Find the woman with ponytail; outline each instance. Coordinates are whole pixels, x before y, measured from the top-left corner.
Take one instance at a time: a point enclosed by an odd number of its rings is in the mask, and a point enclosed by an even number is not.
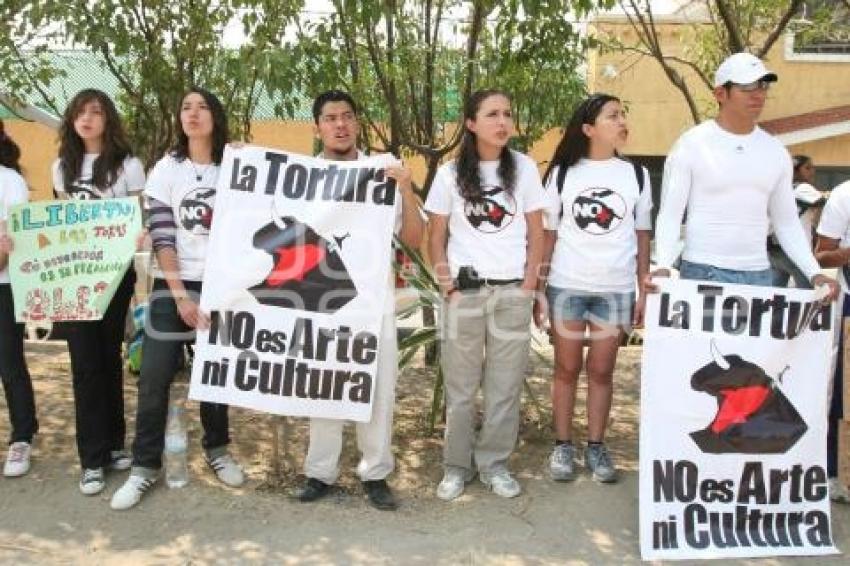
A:
[[[459,497],[477,471],[483,484],[502,497],[515,497],[522,489],[509,472],[506,464],[515,446],[519,425],[520,395],[526,367],[530,334],[531,307],[543,248],[542,213],[546,200],[534,160],[507,147],[515,129],[510,98],[499,90],[483,90],[472,94],[465,107],[463,136],[456,159],[439,167],[425,205],[430,217],[430,253],[443,297],[441,365],[445,377],[447,419],[444,442],[444,476],[437,489],[437,497],[447,501]],[[484,399],[484,420],[477,438],[474,429],[475,400],[480,386]]]
[[[126,470],[130,465],[129,455],[124,449],[126,429],[124,412],[122,347],[126,316],[136,279],[135,272],[131,264],[124,274],[102,318],[95,321],[62,322],[69,347],[76,416],[76,442],[82,470],[79,488],[84,495],[93,495],[101,492],[105,485],[105,469]],[[84,89],[69,102],[60,126],[59,156],[53,165],[53,188],[60,198],[87,200],[138,196],[144,187],[145,177],[142,163],[132,153],[115,105],[106,93],[95,89]]]
[[[555,370],[552,393],[555,445],[549,461],[550,476],[557,481],[568,481],[575,477],[573,433],[572,424],[579,375],[584,367],[588,377],[587,410],[587,446],[584,452],[585,465],[598,482],[616,482],[617,470],[603,441],[612,400],[614,367],[623,332],[641,322],[646,297],[641,293],[635,309],[635,285],[648,273],[652,199],[646,169],[621,158],[620,152],[628,137],[624,108],[618,98],[604,94],[593,94],[576,108],[544,176],[544,181],[551,204],[546,220],[548,237],[543,259],[550,267],[538,285],[541,291],[545,288],[555,352]],[[535,303],[535,322],[542,326],[545,322],[546,302]],[[590,338],[586,361],[584,355],[586,332]]]
[[[3,471],[5,477],[15,477],[24,475],[29,471],[32,440],[38,429],[33,388],[24,357],[24,326],[16,323],[8,266],[8,261],[12,248],[12,242],[6,231],[6,220],[10,206],[27,202],[28,191],[19,166],[20,150],[17,145],[6,133],[2,121],[0,121],[0,375],[9,413],[11,432],[8,452]]]

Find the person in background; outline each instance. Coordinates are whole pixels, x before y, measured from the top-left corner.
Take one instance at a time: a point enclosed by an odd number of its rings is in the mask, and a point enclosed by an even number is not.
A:
[[[8,451],[2,474],[7,477],[17,477],[25,475],[30,468],[33,439],[38,430],[33,387],[24,356],[24,325],[16,323],[9,273],[9,256],[14,246],[5,229],[9,207],[28,201],[28,190],[19,165],[20,149],[6,132],[2,120],[0,120],[0,374],[7,405],[11,427]]]
[[[810,248],[813,248],[813,240],[814,230],[827,195],[814,187],[815,171],[814,163],[810,157],[803,155],[794,155],[793,160],[793,177],[794,195],[797,206],[797,212]],[[771,266],[774,271],[774,286],[781,287],[788,287],[789,280],[793,279],[795,288],[812,288],[811,284],[802,272],[790,259],[782,249],[775,237],[771,234],[768,238],[768,250]]]
[[[816,257],[823,268],[838,268],[843,294],[841,304],[840,338],[838,344],[843,346],[848,337],[843,333],[844,323],[850,315],[850,181],[846,181],[834,189],[824,207],[817,229]],[[844,376],[844,354],[839,346],[835,367],[828,418],[827,451],[827,473],[829,480],[830,496],[834,502],[850,503],[850,491],[838,481],[839,444],[838,440],[840,423],[844,416],[843,398]]]

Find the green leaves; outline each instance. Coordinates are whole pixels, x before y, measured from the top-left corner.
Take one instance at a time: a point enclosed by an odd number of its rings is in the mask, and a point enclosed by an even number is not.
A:
[[[221,98],[229,115],[233,135],[238,138],[249,133],[251,117],[268,76],[281,81],[293,79],[294,67],[288,59],[266,55],[278,51],[286,28],[297,19],[303,4],[300,0],[113,0],[42,0],[38,2],[7,0],[0,7],[0,78],[3,87],[24,97],[36,94],[59,115],[63,105],[49,93],[60,91],[64,73],[45,47],[67,46],[92,52],[120,85],[117,101],[124,114],[134,146],[150,165],[173,143],[175,119],[180,98],[188,87],[195,84],[208,88]],[[234,24],[242,26],[245,41],[239,46],[225,45],[226,31]],[[278,100],[278,106],[290,105],[291,91]]]

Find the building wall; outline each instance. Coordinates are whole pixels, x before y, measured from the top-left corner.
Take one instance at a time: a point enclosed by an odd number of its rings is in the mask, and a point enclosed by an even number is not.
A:
[[[595,52],[589,56],[588,83],[591,91],[609,92],[622,98],[629,107],[629,119],[632,142],[630,152],[642,155],[665,155],[679,135],[693,124],[684,97],[670,82],[655,59],[628,52]],[[785,42],[783,38],[776,42],[766,58],[766,65],[779,75],[779,82],[771,88],[762,119],[769,120],[847,104],[850,99],[850,62],[842,62],[785,60]],[[818,164],[835,166],[850,166],[850,137],[842,136],[802,145]],[[658,24],[659,34],[666,53],[682,56],[685,48],[693,40],[688,26],[678,23]],[[592,26],[597,34],[614,36],[627,45],[636,43],[636,36],[627,22],[601,21]],[[684,75],[693,92],[698,92],[698,107],[711,116],[716,110],[716,105],[710,91],[693,71],[685,71]],[[792,147],[790,151],[797,152],[800,148]]]

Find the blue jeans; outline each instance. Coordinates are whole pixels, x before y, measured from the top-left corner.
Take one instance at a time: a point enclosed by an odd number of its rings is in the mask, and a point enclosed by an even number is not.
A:
[[[735,284],[761,286],[765,286],[769,287],[773,285],[773,271],[769,269],[752,271],[748,271],[725,269],[705,264],[690,262],[682,259],[680,269],[680,275],[682,279],[696,280]]]
[[[635,293],[629,292],[622,293],[612,292],[590,292],[559,288],[549,285],[546,290],[546,294],[550,310],[550,315],[553,321],[587,321],[600,324],[629,327],[632,321],[635,299]]]

